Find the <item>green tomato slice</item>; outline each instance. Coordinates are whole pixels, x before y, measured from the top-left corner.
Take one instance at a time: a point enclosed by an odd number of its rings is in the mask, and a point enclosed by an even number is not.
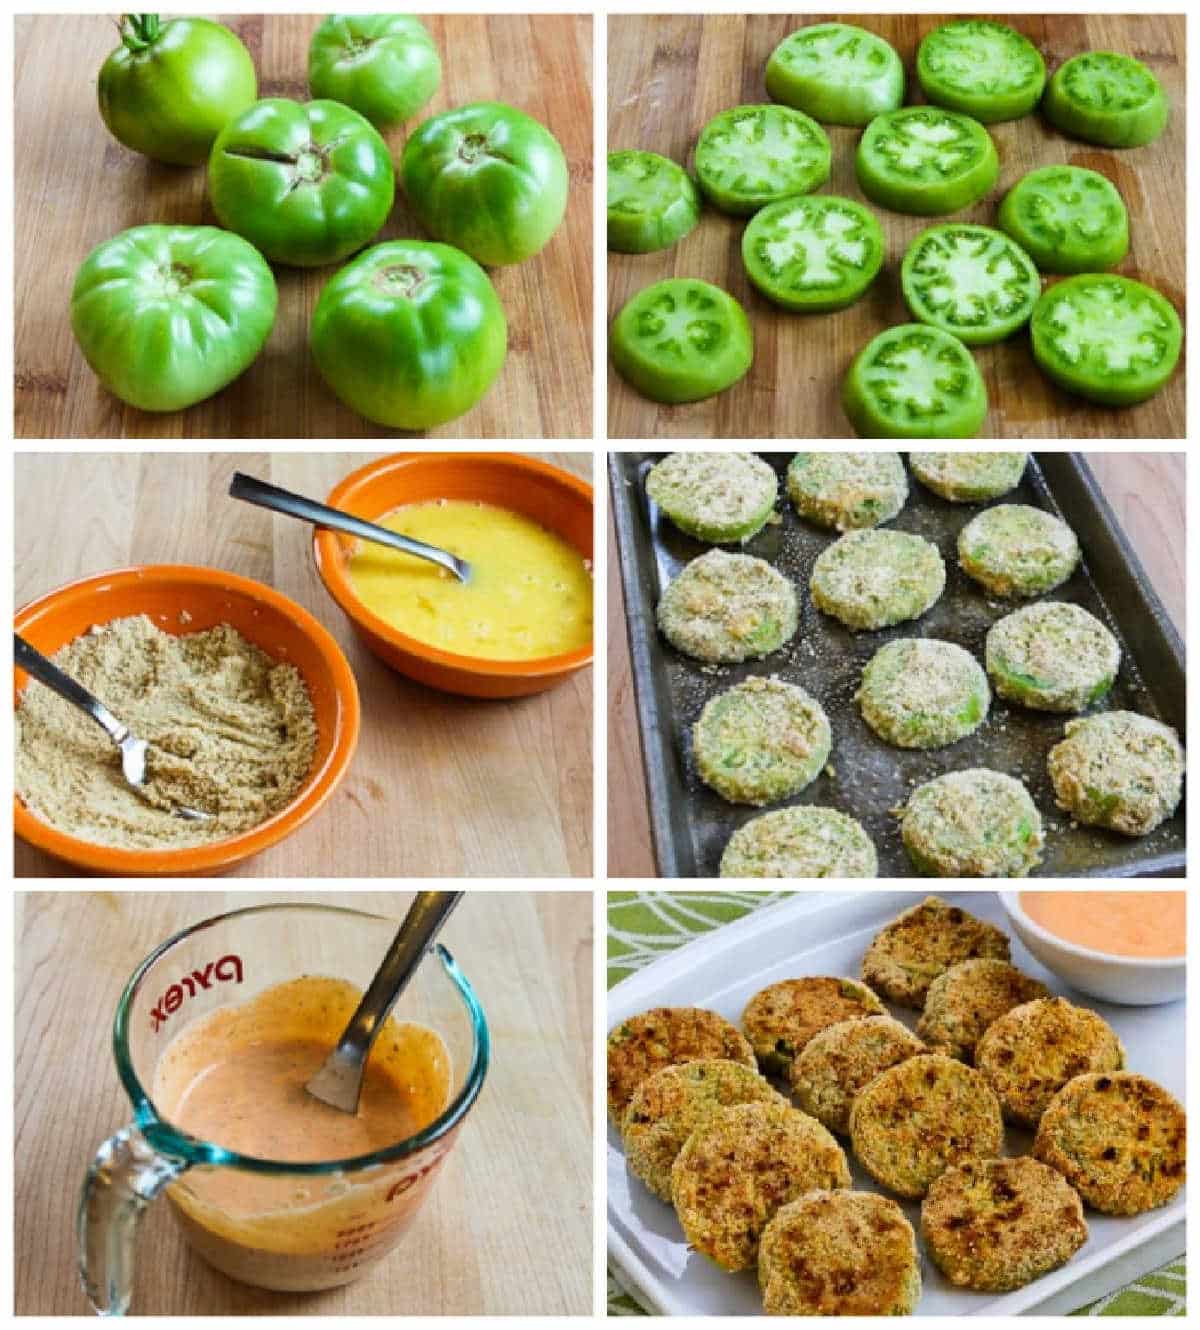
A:
[[[768,61],[765,74],[766,89],[771,98],[803,112],[820,122],[861,127],[879,114],[896,109],[903,103],[905,80],[901,58],[886,40],[856,25],[841,23],[814,24],[793,32],[776,47]]]
[[[1041,280],[1032,259],[1010,237],[992,228],[975,224],[950,223],[936,225],[918,234],[906,253],[901,268],[902,295],[915,318],[952,334],[971,346],[999,341],[1026,324],[1041,293]]]
[[[1160,82],[1143,63],[1127,55],[1102,51],[1082,53],[1065,62],[1051,77],[1042,106],[1046,119],[1065,135],[1104,146],[1116,148],[1142,146],[1156,139],[1168,122],[1169,103]]]
[[[1031,320],[1032,349],[1035,360],[1048,377],[1075,394],[1104,405],[1128,405],[1148,399],[1168,381],[1177,363],[1182,343],[1182,328],[1176,309],[1160,293],[1139,282],[1116,274],[1083,274],[1065,279],[1048,288],[1036,304]]]
[[[310,347],[323,379],[341,400],[371,421],[394,429],[423,430],[462,416],[484,396],[503,367],[507,348],[507,327],[503,309],[486,272],[466,254],[448,245],[405,239],[374,245],[340,270],[323,288],[311,318]]]
[[[1064,165],[1045,167],[1029,172],[1011,188],[1000,205],[998,220],[1000,227],[1027,251],[1042,272],[1066,274],[1101,271],[1113,267],[1125,257],[1129,246],[1128,215],[1119,191],[1104,175],[1086,168]]]
[[[78,270],[70,302],[71,328],[89,365],[109,390],[127,403],[146,411],[175,411],[210,397],[249,368],[265,343],[275,320],[278,293],[271,269],[255,248],[241,237],[218,228],[147,225],[129,229],[96,247]]]
[[[829,178],[832,151],[826,135],[814,120],[791,107],[774,105],[745,105],[720,113],[705,125],[695,148],[695,167],[701,191],[718,209],[736,215],[748,215],[765,205],[793,195],[812,192]]]
[[[846,413],[859,436],[869,438],[941,438],[976,436],[987,413],[986,389],[970,350],[956,337],[924,323],[891,327],[871,340],[853,361],[842,384],[842,402]]]
[[[649,151],[625,150],[609,153],[607,161],[607,242],[609,250],[628,253],[645,253],[669,248],[689,233],[699,221],[700,199],[694,183],[682,167],[666,157]]]
[[[912,106],[879,116],[868,125],[860,141],[856,157],[856,174],[860,186],[871,201],[897,212],[920,215],[945,215],[968,207],[994,187],[999,171],[997,151],[989,133],[978,121],[960,113],[929,106]]]
[[[727,292],[700,279],[674,278],[651,285],[634,295],[618,314],[611,331],[610,346],[614,366],[623,377],[642,394],[658,402],[679,403],[703,399],[726,389],[744,376],[753,361],[753,335],[742,306]]]
[[[1007,25],[984,19],[967,19],[948,23],[933,30],[923,39],[918,50],[916,67],[918,79],[928,101],[942,107],[967,114],[986,124],[1015,119],[1032,112],[1042,94],[1047,76],[1044,61],[1033,43]]]
[[[747,225],[742,240],[743,263],[752,282],[769,299],[789,309],[815,313],[841,309],[860,298],[877,274],[883,262],[884,242],[879,222],[867,208],[856,201],[831,195],[806,195],[784,200],[758,211]]]

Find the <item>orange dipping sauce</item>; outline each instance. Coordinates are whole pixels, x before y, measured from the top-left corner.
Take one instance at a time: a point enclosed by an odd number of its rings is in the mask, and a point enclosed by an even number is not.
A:
[[[1184,891],[1113,891],[1107,892],[1027,891],[1019,893],[1020,905],[1027,916],[1051,934],[1067,942],[1113,956],[1166,959],[1186,955],[1186,895]]]

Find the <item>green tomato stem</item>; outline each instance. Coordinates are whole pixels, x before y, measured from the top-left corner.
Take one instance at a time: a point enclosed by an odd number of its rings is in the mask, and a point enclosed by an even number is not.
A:
[[[131,52],[139,52],[146,49],[158,39],[161,29],[160,17],[156,14],[126,14],[121,17],[120,26],[122,41]]]

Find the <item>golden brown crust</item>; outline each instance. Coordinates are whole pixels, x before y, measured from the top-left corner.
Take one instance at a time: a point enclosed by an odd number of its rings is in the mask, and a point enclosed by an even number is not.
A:
[[[971,1158],[996,1157],[1004,1140],[1000,1105],[985,1079],[975,1070],[943,1054],[924,1054],[909,1059],[881,1073],[853,1101],[850,1116],[850,1133],[855,1155],[873,1178],[892,1191],[907,1198],[922,1198],[931,1184],[947,1168]]]
[[[1009,940],[1000,929],[932,896],[903,913],[877,934],[865,953],[862,968],[863,980],[883,998],[921,1011],[931,982],[952,966],[970,958],[987,956],[1009,961]]]
[[[801,1109],[815,1117],[832,1131],[845,1135],[849,1133],[849,1119],[852,1102],[865,1086],[884,1070],[909,1058],[928,1051],[923,1043],[902,1024],[889,1016],[873,1016],[866,1019],[843,1021],[819,1031],[805,1046],[792,1064],[791,1083]]]
[[[1042,1115],[1033,1149],[1033,1156],[1060,1172],[1091,1207],[1106,1214],[1133,1215],[1166,1204],[1184,1184],[1186,1173],[1186,1111],[1161,1085],[1133,1072],[1082,1075],[1067,1083]]]
[[[1033,1158],[1024,1156],[1009,1159],[969,1160],[943,1173],[931,1186],[921,1209],[921,1231],[932,1258],[952,1284],[980,1291],[1006,1291],[1022,1287],[1066,1262],[1086,1241],[1088,1233],[1080,1197],[1061,1175]]]
[[[796,1055],[816,1033],[834,1023],[884,1013],[883,1005],[871,990],[857,980],[822,976],[784,980],[759,991],[749,1001],[742,1015],[742,1026],[765,1073],[787,1076]]]
[[[1045,985],[1023,973],[1007,962],[992,957],[980,957],[961,962],[937,977],[929,987],[923,1012],[916,1033],[930,1045],[937,1045],[964,1061],[973,1062],[977,1044],[990,1025],[1015,1007],[1051,995]]]
[[[663,1067],[705,1058],[728,1059],[758,1070],[752,1049],[736,1027],[715,1012],[695,1007],[659,1007],[629,1018],[610,1031],[607,1043],[607,1095],[610,1118],[619,1129],[630,1099],[638,1085],[648,1076]]]
[[[671,1204],[671,1170],[675,1159],[690,1135],[722,1108],[741,1103],[762,1101],[788,1106],[788,1101],[755,1070],[729,1060],[703,1059],[662,1068],[641,1082],[633,1094],[623,1120],[622,1139],[627,1166],[659,1198]]]
[[[1113,1030],[1096,1012],[1073,1005],[1062,997],[1037,999],[1013,1008],[989,1027],[977,1045],[975,1061],[1000,1100],[1007,1120],[1021,1126],[1035,1127],[1051,1100],[1072,1078],[1089,1072],[1114,1072],[1124,1067],[1124,1048]]]
[[[874,1193],[854,1191],[813,1191],[781,1208],[764,1230],[760,1246],[758,1275],[765,1313],[772,1315],[876,1316],[913,1314],[921,1292],[920,1265],[914,1232],[897,1203]]]
[[[676,1212],[690,1245],[726,1270],[735,1271],[755,1266],[762,1228],[784,1204],[811,1190],[848,1188],[851,1179],[845,1155],[833,1136],[813,1119],[791,1107],[765,1103],[749,1103],[719,1110],[705,1125],[689,1136],[672,1169],[672,1194]]]

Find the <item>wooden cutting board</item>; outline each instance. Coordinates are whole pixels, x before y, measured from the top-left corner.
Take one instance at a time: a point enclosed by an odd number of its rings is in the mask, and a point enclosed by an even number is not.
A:
[[[912,238],[940,218],[908,217],[877,208],[888,250],[883,270],[862,301],[835,314],[805,316],[782,310],[761,296],[744,275],[740,247],[745,221],[705,207],[700,224],[675,248],[646,255],[609,254],[609,322],[635,292],[672,275],[703,278],[731,292],[745,306],[755,334],[755,361],[748,375],[732,389],[697,404],[663,407],[642,397],[609,368],[609,436],[615,438],[845,438],[854,434],[839,404],[840,383],[854,355],[885,327],[912,321],[900,295],[899,264]],[[1063,138],[1038,115],[990,126],[1002,164],[998,185],[990,194],[955,219],[994,225],[998,202],[1017,179],[1035,167],[1066,162],[1097,170],[1117,184],[1130,214],[1131,250],[1117,271],[1152,285],[1170,299],[1186,322],[1185,209],[1183,205],[1186,129],[1184,17],[1180,15],[1031,15],[1003,18],[1040,48],[1050,73],[1069,56],[1094,48],[1130,53],[1146,63],[1163,84],[1173,107],[1169,124],[1159,139],[1143,148],[1115,151]],[[710,117],[737,104],[765,102],[764,69],[772,49],[799,26],[840,17],[814,14],[799,18],[776,15],[686,17],[611,15],[608,24],[609,98],[608,148],[652,149],[691,168],[695,139]],[[1119,411],[1093,406],[1056,388],[1036,369],[1023,331],[1001,344],[975,349],[991,405],[981,438],[1183,438],[1185,429],[1185,378],[1182,364],[1169,384],[1149,402]],[[890,40],[906,65],[908,102],[924,101],[913,70],[919,40],[948,16],[876,15],[846,17]],[[820,190],[866,201],[855,180],[853,160],[860,129],[827,126],[833,150],[832,177]]]
[[[160,415],[130,408],[103,389],[78,350],[69,326],[69,300],[76,270],[93,247],[130,227],[146,223],[217,224],[206,194],[206,170],[154,163],[120,145],[106,130],[96,106],[96,74],[119,39],[112,19],[97,16],[40,15],[18,17],[15,32],[15,432],[22,437],[133,437],[160,438],[384,437],[396,433],[371,424],[337,401],[322,380],[306,348],[310,315],[322,287],[338,269],[275,268],[280,298],[276,324],[258,361],[225,391],[185,411]],[[419,116],[385,134],[395,162],[400,159],[407,133],[429,115],[480,99],[510,102],[546,124],[562,144],[570,168],[571,192],[566,219],[547,247],[534,259],[490,272],[510,324],[508,358],[495,384],[477,408],[431,433],[446,437],[489,438],[580,437],[592,433],[592,59],[590,15],[459,15],[427,19],[443,60],[443,86]],[[254,56],[261,95],[307,100],[307,50],[321,14],[225,16]],[[396,207],[376,241],[424,235],[408,212],[398,183]]]
[[[338,639],[356,676],[362,707],[361,737],[350,770],[321,812],[288,838],[233,871],[234,876],[280,877],[577,876],[591,872],[592,670],[584,670],[554,690],[527,698],[490,702],[438,693],[391,671],[362,645],[316,575],[309,526],[227,498],[230,476],[240,470],[321,500],[342,477],[371,460],[372,454],[120,454],[21,454],[16,457],[15,602],[18,606],[72,579],[131,564],[184,562],[216,566],[269,584],[310,610]],[[14,864],[17,876],[71,875],[69,867],[18,840]],[[590,453],[541,455],[591,480]]]
[[[1186,460],[1183,453],[1127,453],[1089,453],[1086,459],[1173,622],[1185,640],[1186,496],[1187,491]],[[657,877],[647,813],[646,794],[624,614],[624,600],[613,530],[610,520],[608,551],[608,834],[607,867],[610,877]]]
[[[135,1314],[299,1316],[384,1315],[587,1315],[592,1305],[592,900],[590,892],[477,892],[463,902],[442,935],[485,1007],[492,1038],[492,1062],[485,1085],[428,1199],[395,1252],[375,1271],[356,1283],[323,1293],[290,1295],[249,1288],[214,1271],[186,1246],[161,1197],[147,1212],[137,1240]],[[74,1219],[78,1190],[96,1147],[132,1116],[111,1056],[111,1022],[125,981],[144,955],[181,928],[230,909],[296,898],[259,892],[74,892],[18,893],[16,907],[15,1304],[18,1315],[89,1315],[77,1276]],[[404,893],[325,892],[307,899],[402,919],[409,897]]]

